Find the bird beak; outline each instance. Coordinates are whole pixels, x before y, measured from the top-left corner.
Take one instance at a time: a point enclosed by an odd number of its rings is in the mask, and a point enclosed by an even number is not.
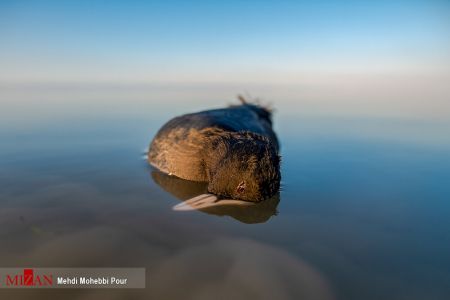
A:
[[[196,210],[206,208],[220,206],[248,206],[255,205],[255,203],[241,200],[229,199],[218,199],[217,195],[209,194],[202,194],[192,198],[178,204],[173,207],[173,210],[180,211]]]

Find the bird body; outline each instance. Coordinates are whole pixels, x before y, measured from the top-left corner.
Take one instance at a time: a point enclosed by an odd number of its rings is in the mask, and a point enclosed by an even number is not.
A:
[[[173,118],[160,129],[151,143],[148,154],[148,160],[151,165],[163,172],[186,180],[208,182],[208,191],[218,196],[256,202],[273,195],[279,188],[280,177],[279,164],[279,147],[277,138],[272,128],[271,111],[261,106],[244,102],[240,105],[188,114]]]

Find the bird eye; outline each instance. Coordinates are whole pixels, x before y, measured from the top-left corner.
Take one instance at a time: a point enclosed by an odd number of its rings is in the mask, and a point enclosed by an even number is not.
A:
[[[237,186],[236,191],[239,193],[243,193],[245,191],[246,185],[244,181],[243,181]]]

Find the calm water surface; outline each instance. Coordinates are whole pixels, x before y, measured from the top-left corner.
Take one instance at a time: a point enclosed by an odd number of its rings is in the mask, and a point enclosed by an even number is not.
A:
[[[181,212],[171,210],[180,200],[201,192],[204,187],[169,178],[151,169],[143,158],[143,152],[160,126],[176,113],[169,106],[135,116],[120,113],[90,117],[74,113],[55,122],[39,123],[15,127],[4,125],[0,132],[0,265],[7,267],[145,267],[147,271],[147,288],[143,290],[0,291],[7,299],[18,298],[61,296],[67,299],[129,298],[140,299],[450,299],[450,147],[447,123],[430,120],[403,120],[375,118],[312,117],[289,114],[280,109],[274,118],[282,149],[282,189],[280,197],[251,210],[237,209]]]

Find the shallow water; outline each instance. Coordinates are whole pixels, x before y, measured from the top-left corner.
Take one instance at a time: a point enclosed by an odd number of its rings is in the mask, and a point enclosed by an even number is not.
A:
[[[151,169],[142,157],[146,146],[161,125],[180,110],[192,111],[199,107],[188,103],[175,109],[161,101],[158,109],[139,114],[121,114],[121,106],[109,108],[113,113],[94,115],[77,112],[67,113],[54,121],[32,123],[28,113],[22,122],[18,113],[15,123],[3,123],[0,135],[2,141],[0,167],[0,265],[6,267],[147,267],[147,288],[143,290],[0,291],[10,298],[62,296],[66,299],[128,298],[145,299],[290,299],[448,299],[450,276],[450,147],[447,121],[365,117],[340,117],[295,115],[279,109],[274,119],[282,150],[282,190],[279,197],[254,210],[173,211],[172,207],[182,199],[201,192],[204,186],[186,186]]]

